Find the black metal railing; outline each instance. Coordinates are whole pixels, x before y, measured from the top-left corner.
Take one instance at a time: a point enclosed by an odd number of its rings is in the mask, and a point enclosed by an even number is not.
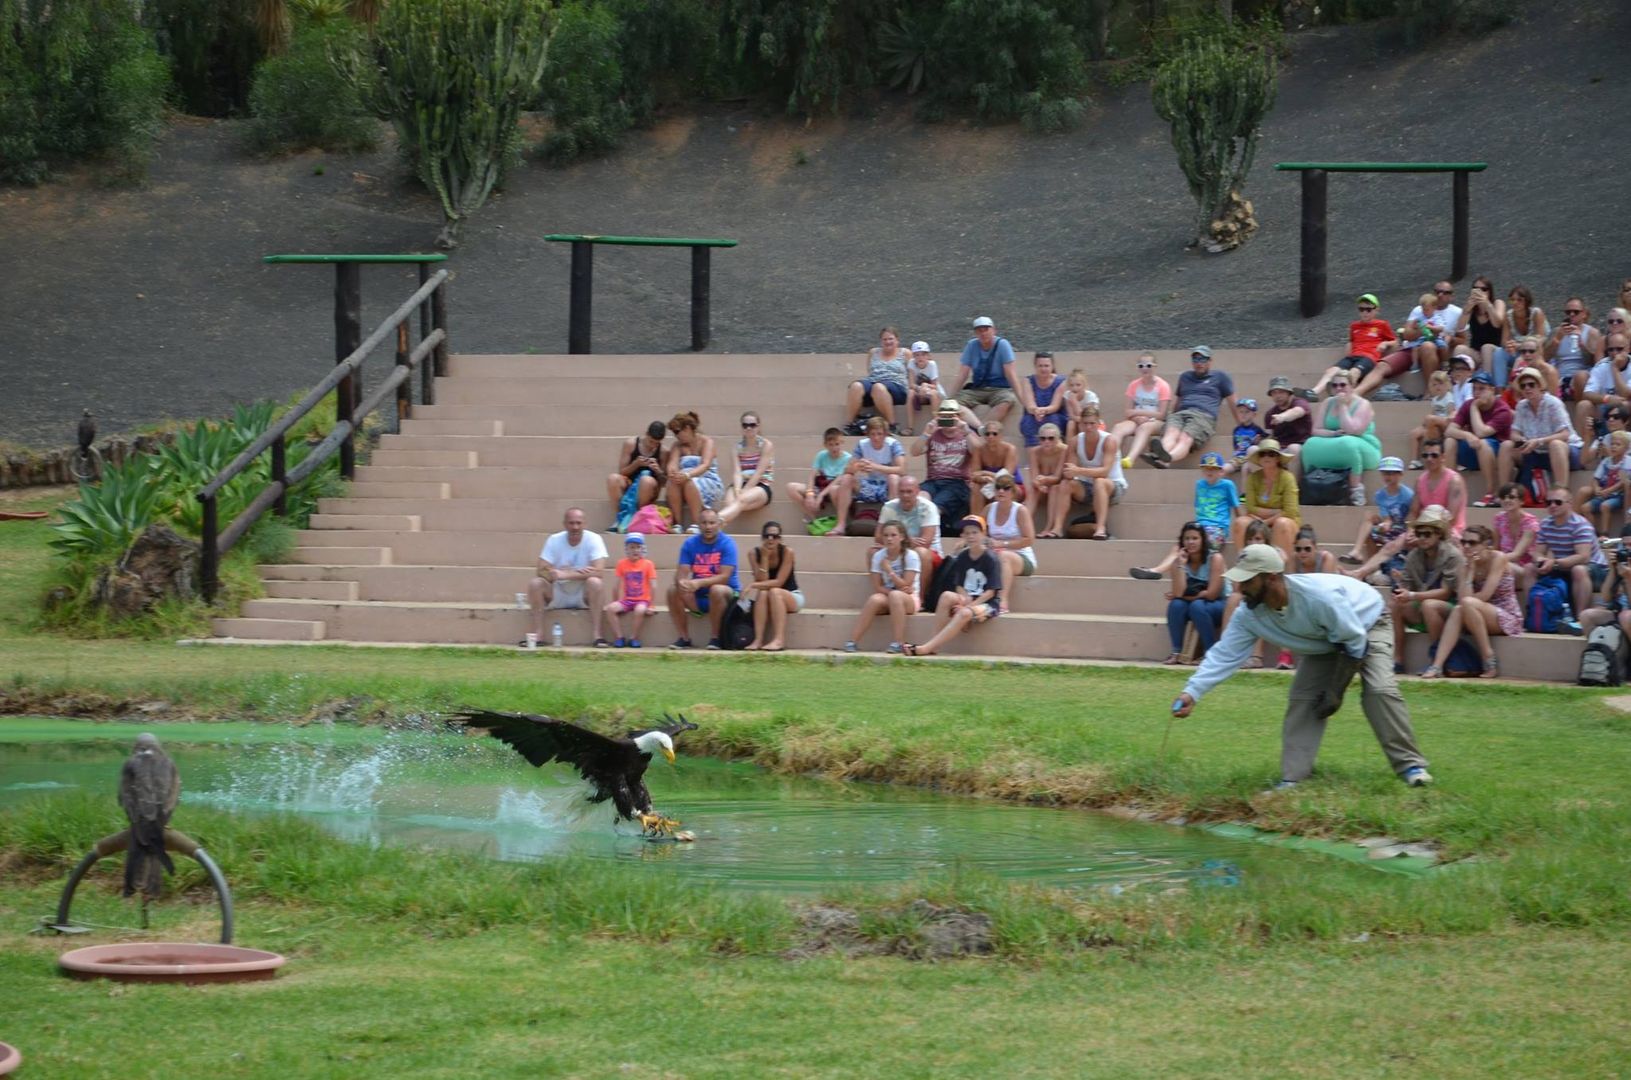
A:
[[[416,368],[423,374],[422,402],[434,402],[434,377],[447,374],[446,269],[430,274],[427,264],[445,256],[327,256],[268,256],[267,262],[328,262],[337,265],[335,304],[338,359],[335,368],[266,432],[241,453],[195,495],[202,506],[201,588],[206,601],[213,601],[218,588],[220,561],[268,509],[282,515],[287,494],[338,453],[342,478],[354,478],[354,435],[365,419],[390,398],[395,398],[398,423],[412,406],[412,379]],[[419,262],[421,283],[415,292],[360,343],[360,264],[366,262],[409,262]],[[232,522],[220,528],[217,503],[219,491],[265,452],[271,455],[270,481]],[[332,392],[335,396],[336,425],[292,471],[285,468],[287,433]],[[362,399],[362,364],[394,332],[396,340],[394,369],[366,399]],[[410,349],[409,321],[416,311],[420,314],[421,340]]]

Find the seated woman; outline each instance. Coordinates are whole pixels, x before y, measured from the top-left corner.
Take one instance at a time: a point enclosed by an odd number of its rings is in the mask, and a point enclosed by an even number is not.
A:
[[[1329,551],[1319,548],[1316,530],[1310,525],[1302,525],[1296,533],[1291,560],[1287,563],[1285,573],[1319,573],[1338,574],[1342,572],[1336,557]]]
[[[746,596],[751,598],[755,634],[752,642],[744,649],[771,652],[783,652],[788,615],[799,611],[804,605],[804,598],[796,580],[794,552],[782,543],[783,529],[779,522],[769,521],[761,529],[761,546],[755,547],[749,556],[753,579],[746,587]],[[768,622],[770,633],[769,641],[764,638]]]
[[[1068,504],[1070,497],[1069,488],[1061,486],[1065,483],[1063,471],[1067,458],[1067,452],[1059,426],[1049,423],[1038,429],[1038,445],[1029,450],[1029,480],[1025,504],[1029,511],[1033,522],[1050,520],[1053,499],[1062,498]],[[1056,538],[1060,535],[1050,530],[1037,533],[1038,538]]]
[[[903,644],[903,654],[914,657],[933,655],[951,639],[971,626],[988,622],[1002,614],[1001,571],[996,559],[986,545],[984,520],[975,514],[961,519],[960,532],[964,547],[950,562],[945,570],[952,587],[942,593],[936,606],[937,632],[922,645]]]
[[[744,513],[767,506],[771,500],[773,491],[774,448],[770,440],[763,438],[759,415],[751,411],[741,415],[742,438],[734,447],[735,466],[732,481],[725,494],[725,506],[719,511],[722,524],[728,524]]]
[[[698,532],[697,523],[704,509],[719,509],[723,500],[724,486],[718,471],[714,439],[701,433],[699,417],[694,411],[675,414],[667,426],[675,436],[666,467],[668,478],[668,503],[673,515],[673,531]],[[688,511],[691,519],[690,527],[684,527],[684,517]]]
[[[994,497],[994,481],[1000,476],[1009,476],[1022,486],[1024,482],[1021,470],[1019,448],[1003,438],[1003,429],[1000,421],[986,420],[983,427],[983,441],[971,458],[971,472],[968,484],[970,512],[980,514]]]
[[[1067,453],[1074,453],[1074,461],[1067,461],[1063,469],[1066,482],[1054,497],[1057,501],[1048,530],[1056,536],[1065,535],[1072,496],[1093,508],[1095,529],[1091,539],[1103,541],[1109,540],[1108,520],[1110,507],[1120,501],[1128,486],[1123,473],[1122,457],[1116,436],[1103,430],[1098,405],[1086,405],[1081,412],[1078,431],[1073,444],[1067,444]]]
[[[1493,531],[1483,524],[1467,526],[1461,537],[1461,548],[1466,560],[1466,568],[1458,583],[1456,603],[1447,616],[1431,664],[1421,673],[1423,678],[1437,678],[1464,630],[1471,634],[1482,660],[1481,678],[1495,678],[1500,671],[1490,638],[1498,635],[1517,636],[1523,632],[1523,616],[1517,598],[1513,575],[1506,556],[1495,547]]]
[[[874,416],[866,422],[866,436],[857,443],[853,456],[847,467],[853,482],[853,497],[855,502],[881,504],[897,496],[900,476],[906,471],[906,450],[898,439],[888,433],[888,425],[881,416]]]
[[[908,618],[919,609],[919,579],[922,564],[919,554],[907,540],[905,530],[899,522],[891,521],[880,526],[878,537],[883,546],[872,553],[870,564],[873,591],[860,610],[850,639],[844,643],[844,652],[856,652],[860,641],[876,617],[885,611],[889,613],[892,637],[886,650],[892,654],[902,653]]]
[[[1050,423],[1063,427],[1069,419],[1063,396],[1066,380],[1055,372],[1053,355],[1049,352],[1039,351],[1034,356],[1034,374],[1027,376],[1018,388],[1024,410],[1020,422],[1019,429],[1027,449],[1038,445],[1040,427]]]
[[[1008,598],[1008,610],[1013,610],[1014,578],[1033,575],[1038,567],[1033,545],[1035,538],[1034,521],[1027,506],[1017,501],[1015,480],[1003,475],[994,481],[996,499],[988,508],[987,518],[989,543],[1002,569],[1002,594]]]
[[[1540,523],[1537,517],[1524,509],[1525,488],[1514,482],[1508,482],[1498,489],[1500,511],[1491,518],[1491,525],[1494,533],[1496,549],[1507,556],[1509,567],[1513,570],[1518,596],[1527,596],[1529,587],[1534,583],[1535,544]]]
[[[895,406],[906,406],[908,381],[907,370],[908,354],[901,346],[898,331],[892,327],[885,327],[880,333],[879,344],[868,353],[868,377],[849,383],[846,404],[846,422],[850,427],[850,434],[859,434],[855,427],[858,414],[868,400],[892,430],[895,424]]]
[[[619,451],[619,469],[607,478],[608,497],[616,508],[612,532],[621,531],[639,508],[655,502],[666,483],[663,444],[668,430],[661,421],[651,421],[644,434],[626,439]]]
[[[1271,543],[1280,549],[1289,563],[1295,537],[1302,524],[1298,486],[1295,479],[1285,467],[1278,442],[1272,439],[1264,439],[1253,447],[1248,460],[1258,468],[1247,473],[1242,499],[1241,512],[1235,517],[1232,527],[1232,540],[1237,551],[1242,550],[1247,542],[1242,535],[1253,520],[1264,522],[1268,527]]]
[[[1381,455],[1381,444],[1375,433],[1374,414],[1371,403],[1356,393],[1350,376],[1342,373],[1329,381],[1330,396],[1317,406],[1313,428],[1300,456],[1303,468],[1349,469],[1350,505],[1362,507],[1367,503],[1363,472],[1377,468]]]
[[[1187,625],[1194,624],[1203,655],[1215,642],[1221,626],[1228,588],[1223,557],[1213,549],[1204,529],[1194,520],[1182,525],[1178,541],[1181,557],[1171,568],[1171,588],[1165,595],[1168,602],[1166,617],[1172,649],[1164,664],[1174,665],[1182,662],[1183,641]]]

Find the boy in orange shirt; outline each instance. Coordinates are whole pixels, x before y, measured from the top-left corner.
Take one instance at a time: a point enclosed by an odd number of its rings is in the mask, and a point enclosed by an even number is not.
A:
[[[1330,378],[1339,373],[1358,370],[1353,377],[1356,383],[1368,376],[1381,362],[1384,356],[1397,349],[1397,335],[1389,322],[1379,317],[1379,301],[1374,293],[1367,293],[1357,297],[1358,318],[1349,326],[1349,342],[1346,356],[1323,373],[1308,400],[1317,400]]]
[[[613,648],[641,648],[642,644],[639,638],[642,622],[650,610],[657,569],[646,555],[644,538],[640,533],[632,532],[625,536],[625,556],[614,569],[617,582],[615,596],[604,608],[614,633]],[[623,635],[620,616],[626,613],[633,614],[632,634],[627,639]]]

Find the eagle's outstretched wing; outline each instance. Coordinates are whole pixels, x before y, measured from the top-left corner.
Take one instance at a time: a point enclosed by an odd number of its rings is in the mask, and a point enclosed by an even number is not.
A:
[[[629,740],[605,736],[564,720],[538,715],[471,709],[454,714],[450,719],[483,729],[511,746],[532,765],[540,767],[552,761],[558,761],[574,766],[588,781],[597,782],[611,770],[624,768],[635,753]]]

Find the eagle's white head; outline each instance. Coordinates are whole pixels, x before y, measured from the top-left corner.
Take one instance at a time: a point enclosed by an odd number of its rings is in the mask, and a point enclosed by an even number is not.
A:
[[[659,752],[672,764],[675,758],[672,739],[665,732],[653,730],[643,733],[634,740],[636,747],[647,754]]]

